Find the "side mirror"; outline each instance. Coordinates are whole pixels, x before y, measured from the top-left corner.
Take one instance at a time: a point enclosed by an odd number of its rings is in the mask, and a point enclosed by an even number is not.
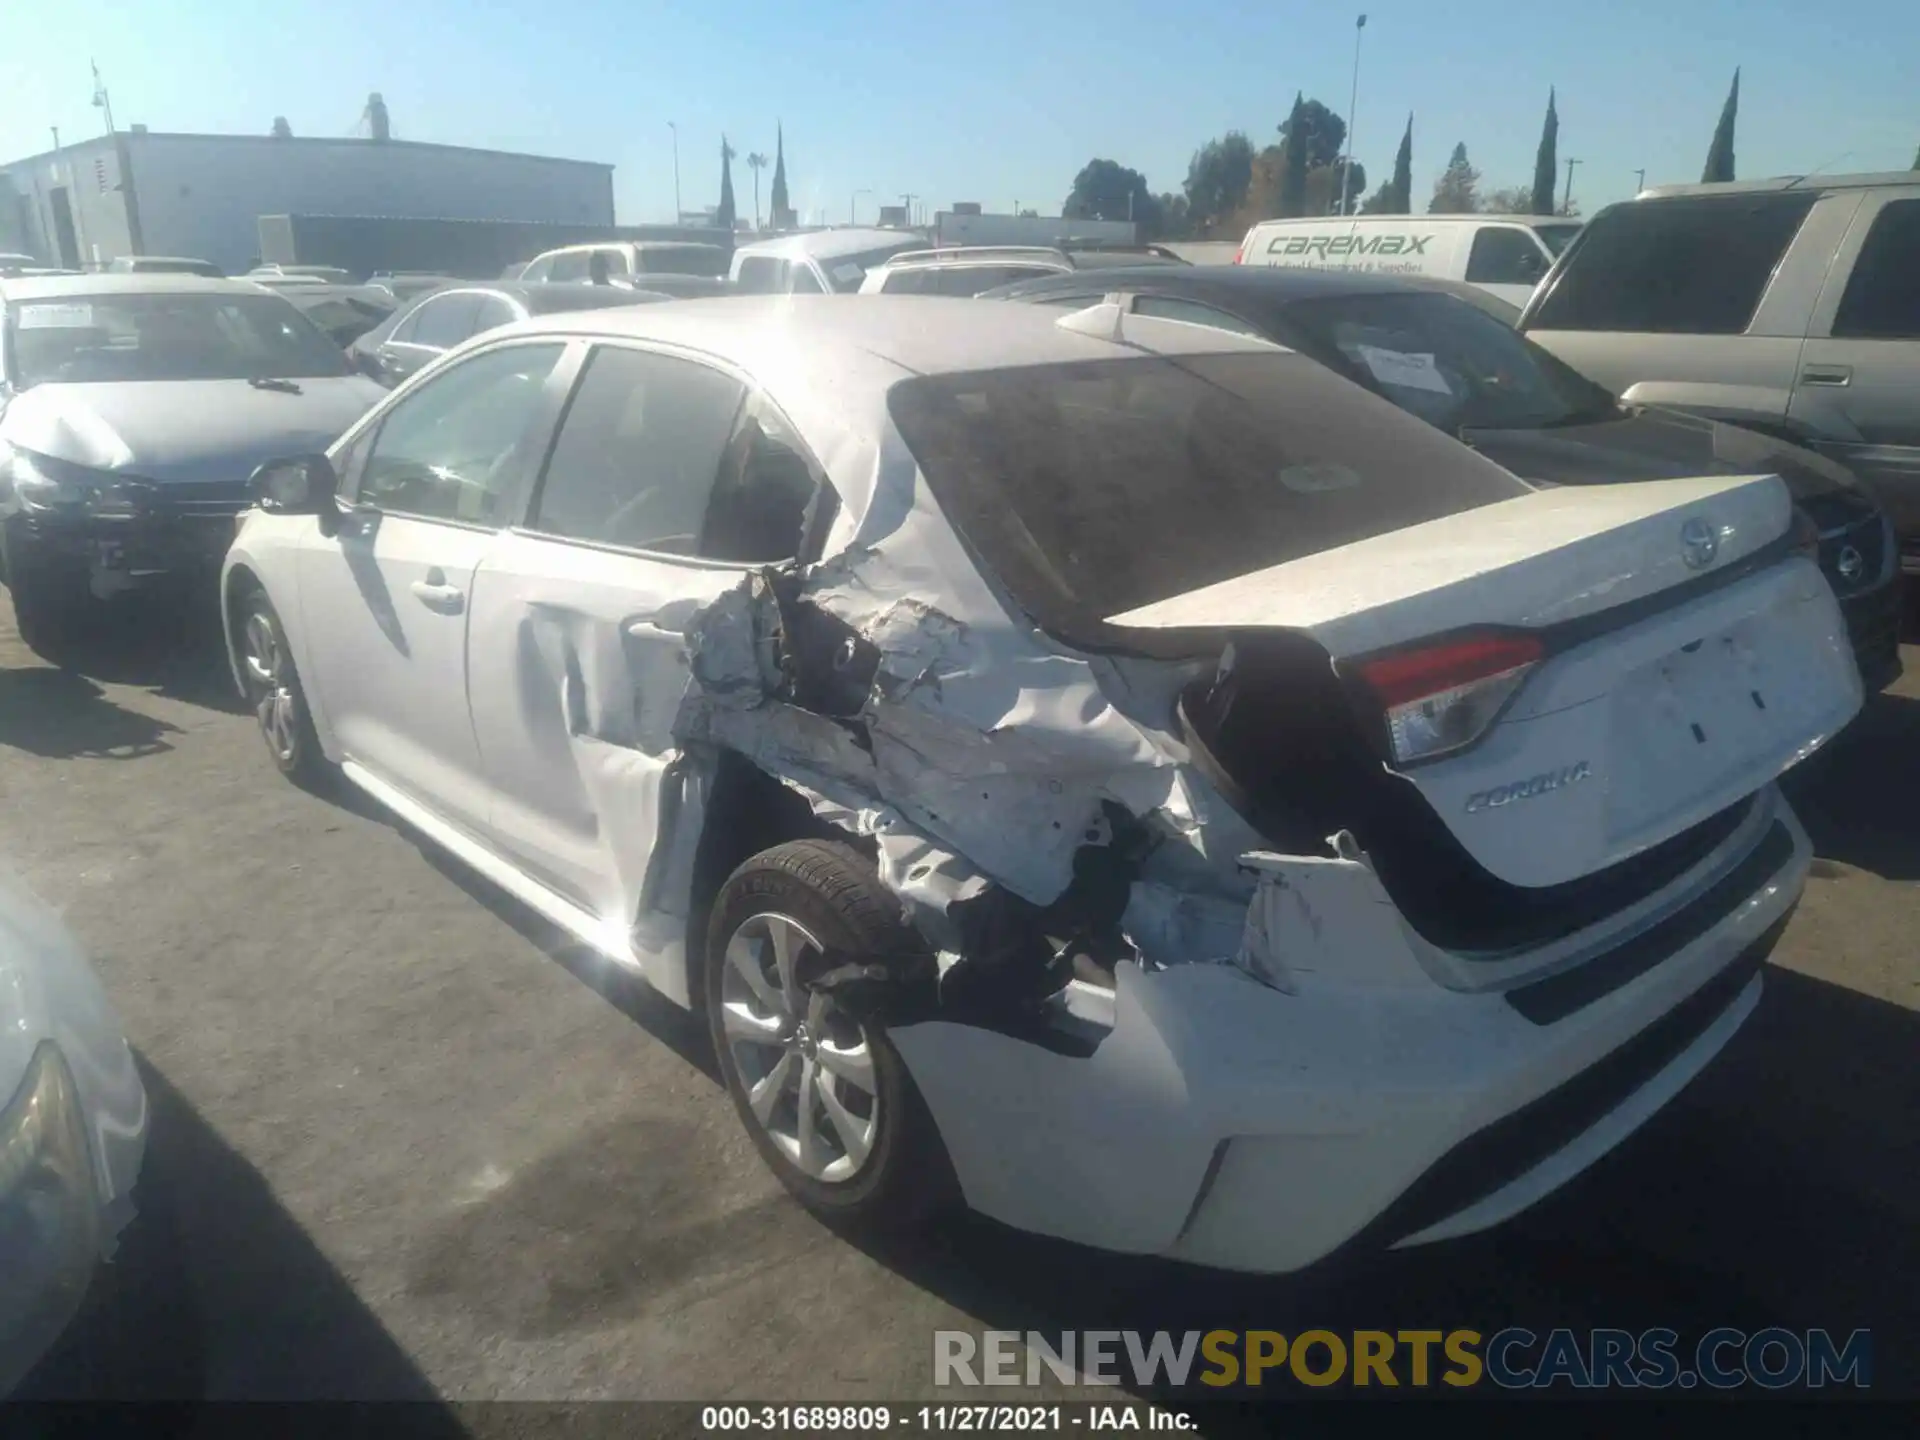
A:
[[[333,513],[338,481],[331,463],[323,453],[271,460],[255,469],[249,480],[249,496],[261,510],[274,514],[327,516]]]

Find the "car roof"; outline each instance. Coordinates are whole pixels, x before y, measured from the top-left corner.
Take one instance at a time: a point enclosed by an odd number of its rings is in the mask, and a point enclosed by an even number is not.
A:
[[[1024,281],[1005,288],[1004,294],[1015,295],[1085,287],[1123,290],[1136,286],[1174,287],[1189,293],[1242,297],[1251,302],[1272,303],[1351,294],[1406,293],[1435,289],[1436,285],[1418,283],[1415,277],[1403,277],[1364,272],[1310,269],[1301,267],[1168,265],[1158,264],[1105,267]]]
[[[273,292],[244,279],[215,278],[175,272],[97,273],[0,280],[0,294],[10,301],[124,294],[192,294],[261,295]]]
[[[750,243],[736,247],[734,255],[805,256],[830,259],[839,256],[862,253],[897,243],[924,244],[924,238],[915,231],[857,227],[799,233]]]
[[[1743,181],[1651,186],[1642,191],[1637,199],[1774,193],[1792,190],[1803,190],[1816,195],[1825,191],[1876,188],[1920,189],[1920,171],[1897,171],[1834,175],[1783,176]]]
[[[1469,224],[1480,225],[1489,224],[1514,225],[1528,228],[1578,226],[1586,223],[1583,217],[1510,213],[1475,212],[1463,214],[1370,215],[1305,217],[1256,221],[1253,229],[1317,226],[1355,226],[1359,227]]]
[[[757,354],[803,346],[814,369],[841,355],[862,364],[876,358],[914,374],[936,374],[1115,358],[1142,353],[1128,346],[1061,325],[1068,317],[1042,307],[983,305],[966,298],[887,295],[864,296],[782,295],[680,300],[667,304],[576,312],[523,322],[489,334],[535,333],[651,339],[684,346],[752,370]],[[1158,348],[1198,354],[1243,352],[1260,342],[1204,327],[1171,327],[1182,332]]]

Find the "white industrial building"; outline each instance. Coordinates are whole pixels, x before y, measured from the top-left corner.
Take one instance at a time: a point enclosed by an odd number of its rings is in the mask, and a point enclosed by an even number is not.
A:
[[[136,127],[0,166],[0,252],[23,252],[67,268],[94,268],[122,254],[180,255],[209,259],[234,272],[246,269],[259,254],[258,216],[284,214],[427,217],[440,219],[525,221],[613,227],[612,165],[410,141],[163,133]]]

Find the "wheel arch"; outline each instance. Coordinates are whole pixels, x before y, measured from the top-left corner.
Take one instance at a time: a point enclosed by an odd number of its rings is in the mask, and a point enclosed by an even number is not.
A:
[[[692,864],[685,943],[687,993],[693,1010],[703,1011],[707,929],[716,897],[729,876],[745,861],[780,844],[803,839],[836,840],[852,844],[871,860],[878,854],[873,838],[858,836],[817,816],[804,796],[740,752],[723,747],[716,752]]]
[[[338,758],[324,700],[315,676],[294,595],[289,584],[276,585],[267,578],[271,567],[259,563],[252,555],[231,551],[220,580],[220,598],[222,638],[231,677],[243,702],[246,696],[242,656],[239,607],[245,596],[255,591],[264,594],[280,620],[282,632],[301,681],[307,709],[321,743],[322,753],[329,759]]]

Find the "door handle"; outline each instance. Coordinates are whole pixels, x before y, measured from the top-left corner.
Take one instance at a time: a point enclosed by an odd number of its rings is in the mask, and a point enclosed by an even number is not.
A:
[[[1803,367],[1800,378],[1803,384],[1829,386],[1847,386],[1851,379],[1851,366],[1836,364],[1810,364]]]
[[[464,605],[464,592],[456,586],[446,583],[444,572],[435,567],[429,571],[425,579],[411,582],[409,588],[412,594],[430,609],[446,614],[459,614]]]

